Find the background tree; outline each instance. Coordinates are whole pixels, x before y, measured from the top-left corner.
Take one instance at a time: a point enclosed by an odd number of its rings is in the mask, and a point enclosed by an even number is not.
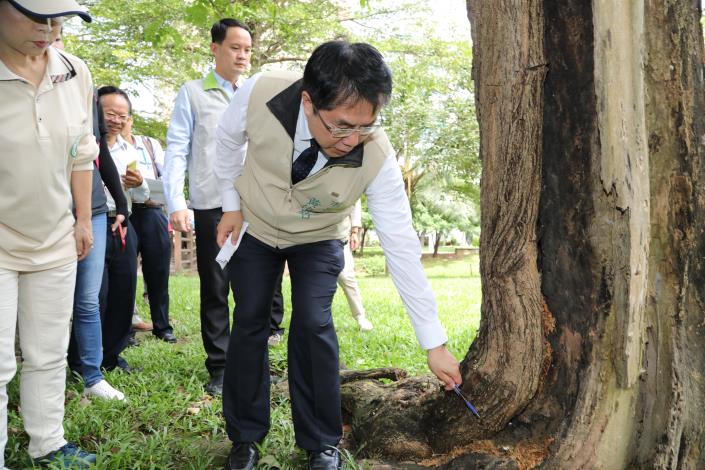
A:
[[[478,130],[474,112],[474,104],[469,64],[472,56],[470,45],[464,42],[439,40],[420,36],[411,41],[402,42],[393,40],[376,44],[384,53],[393,73],[394,81],[394,91],[391,101],[382,113],[382,121],[395,149],[405,182],[407,193],[413,208],[418,187],[426,175],[444,175],[435,182],[444,185],[445,189],[454,190],[467,196],[478,195],[477,191],[470,190],[468,186],[478,184],[480,166],[478,158]]]
[[[472,199],[460,197],[458,193],[447,189],[453,186],[453,182],[448,180],[444,175],[437,175],[433,177],[427,177],[421,183],[412,207],[413,221],[415,229],[421,234],[434,233],[433,257],[437,256],[442,241],[449,242],[448,237],[454,229],[465,234],[475,235],[479,234],[479,219],[476,209],[476,204]]]

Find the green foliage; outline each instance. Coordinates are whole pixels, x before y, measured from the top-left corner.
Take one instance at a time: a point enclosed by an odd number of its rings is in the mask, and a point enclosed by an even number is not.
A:
[[[163,120],[148,117],[135,114],[134,118],[133,133],[136,135],[146,135],[157,139],[164,145],[166,141],[167,123]]]
[[[212,65],[209,30],[212,23],[222,17],[231,16],[245,21],[253,32],[252,73],[264,68],[301,68],[314,47],[324,41],[343,36],[372,43],[381,50],[393,71],[394,90],[391,102],[382,112],[381,119],[396,151],[410,201],[416,230],[446,232],[452,228],[464,229],[466,220],[475,220],[478,211],[480,170],[478,126],[476,121],[471,74],[472,51],[468,40],[444,40],[430,35],[429,14],[418,0],[387,2],[364,0],[343,5],[335,0],[239,0],[92,0],[89,6],[95,22],[81,27],[78,33],[66,32],[67,48],[87,60],[97,85],[114,84],[133,91],[146,87],[156,95],[160,109],[154,117],[136,116],[136,132],[154,136],[164,142],[167,122],[176,89],[187,80],[202,76]],[[457,216],[444,209],[449,204],[464,213]],[[371,219],[363,215],[363,229],[372,228]],[[446,200],[433,201],[440,192]]]
[[[285,8],[280,0],[259,0],[233,2],[229,0],[97,0],[90,7],[94,22],[84,27],[78,35],[67,34],[67,46],[90,64],[97,84],[157,85],[159,89],[175,90],[185,81],[202,76],[211,65],[210,44],[210,26],[221,17],[233,17],[243,20],[252,29],[254,53],[252,59],[253,72],[271,63],[302,63],[316,44],[345,33],[340,23],[338,9],[333,1],[325,0],[311,2],[302,0],[287,2]]]
[[[368,276],[382,276],[386,274],[386,262],[381,250],[371,250],[369,247],[366,251],[365,255],[355,259],[356,265],[356,270]]]
[[[479,233],[479,226],[480,222],[476,204],[472,199],[459,196],[457,192],[449,190],[448,176],[444,175],[434,175],[426,178],[419,184],[416,195],[412,200],[412,206],[415,228],[422,233],[434,232],[439,236],[446,236],[454,229],[468,233],[473,237]]]
[[[452,229],[468,230],[478,224],[476,208],[479,204],[479,180],[481,168],[479,157],[479,134],[476,120],[470,67],[472,54],[469,44],[459,41],[443,41],[435,39],[421,38],[418,44],[391,40],[379,45],[385,52],[394,74],[394,93],[391,101],[382,116],[384,126],[395,148],[412,209],[415,229],[420,232],[436,232],[447,233]]]
[[[124,355],[131,365],[143,368],[142,372],[129,375],[116,371],[106,373],[107,381],[126,394],[128,401],[123,403],[81,397],[82,383],[73,376],[68,379],[65,423],[66,438],[99,455],[95,470],[188,469],[196,470],[222,468],[231,445],[225,432],[221,400],[204,394],[203,386],[209,378],[204,364],[205,355],[200,334],[198,278],[193,276],[173,276],[170,280],[170,314],[179,342],[173,346],[158,340],[148,333],[138,333],[140,346],[126,350]],[[361,333],[350,313],[342,291],[333,300],[333,315],[340,343],[341,363],[356,369],[396,366],[408,370],[413,374],[428,374],[425,355],[418,345],[410,323],[390,278],[385,276],[367,276],[361,271],[358,279],[367,313],[375,328],[370,333]],[[441,318],[449,337],[448,347],[458,359],[464,356],[477,331],[480,314],[480,283],[477,258],[448,262],[428,262],[426,270],[436,295]],[[305,466],[305,454],[295,446],[289,401],[275,395],[272,402],[271,430],[261,447],[263,468],[297,469]],[[12,469],[31,467],[26,451],[29,438],[23,431],[19,408],[19,380],[17,376],[9,385],[8,427],[9,437],[6,448],[6,465]],[[280,345],[270,349],[270,363],[273,374],[286,374],[287,345],[284,340]],[[284,297],[287,301],[285,324],[287,331],[291,313],[289,277],[284,278]],[[364,462],[353,463],[351,455],[345,454],[344,469],[350,470],[365,466]],[[138,307],[143,314],[149,310],[139,295]],[[379,249],[373,251],[379,257]]]

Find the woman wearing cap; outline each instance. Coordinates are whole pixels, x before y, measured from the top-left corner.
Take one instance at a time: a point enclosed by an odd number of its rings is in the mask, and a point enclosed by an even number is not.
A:
[[[0,0],[0,175],[0,336],[0,468],[4,468],[4,450],[7,440],[7,385],[17,371],[14,353],[15,324],[19,326],[23,362],[20,384],[21,411],[26,431],[30,438],[28,452],[35,462],[61,468],[87,468],[97,458],[66,442],[63,429],[66,359],[77,260],[86,257],[92,246],[90,198],[92,163],[99,151],[92,130],[92,80],[86,65],[76,57],[49,47],[57,35],[66,16],[78,15],[88,22],[91,17],[73,0]],[[71,188],[76,202],[76,219],[71,212]]]

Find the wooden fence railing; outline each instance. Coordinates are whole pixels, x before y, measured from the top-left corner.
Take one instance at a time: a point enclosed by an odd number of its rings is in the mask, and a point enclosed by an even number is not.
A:
[[[172,272],[197,272],[196,259],[196,238],[194,230],[186,234],[176,231],[172,231]]]

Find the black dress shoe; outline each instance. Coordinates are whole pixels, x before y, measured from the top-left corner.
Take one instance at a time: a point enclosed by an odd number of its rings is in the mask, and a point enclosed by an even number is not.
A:
[[[143,369],[139,367],[130,366],[129,364],[119,364],[116,368],[124,373],[129,374],[138,373],[143,371]]]
[[[128,374],[142,372],[143,370],[142,368],[129,365],[125,359],[121,356],[118,356],[117,360],[115,365],[104,367],[103,368],[108,371],[114,370],[118,370]]]
[[[167,331],[167,332],[156,334],[154,335],[156,336],[160,339],[166,342],[171,343],[175,343],[177,342],[177,338],[175,336],[172,332]]]
[[[223,376],[219,377],[212,377],[208,383],[205,387],[205,391],[211,395],[216,396],[221,396],[223,389]]]
[[[247,442],[243,443],[234,443],[225,466],[225,470],[253,470],[256,466],[258,461],[259,455],[256,445],[251,442]]]
[[[319,452],[309,451],[308,456],[308,470],[336,470],[340,469],[342,464],[339,451],[334,448],[328,450]]]
[[[128,338],[127,342],[126,347],[134,347],[139,346],[139,343],[134,334],[133,332]]]

